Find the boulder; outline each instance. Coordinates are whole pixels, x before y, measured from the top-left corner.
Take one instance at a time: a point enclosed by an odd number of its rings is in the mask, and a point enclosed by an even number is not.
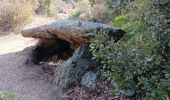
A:
[[[81,80],[81,78],[88,70],[92,70],[96,69],[98,64],[94,61],[96,60],[92,60],[92,55],[90,51],[90,48],[86,46],[80,46],[80,48],[79,48],[74,52],[73,56],[66,61],[60,66],[56,68],[55,73],[56,79],[55,77],[55,82],[59,85],[61,86],[59,87],[66,89],[79,80]]]

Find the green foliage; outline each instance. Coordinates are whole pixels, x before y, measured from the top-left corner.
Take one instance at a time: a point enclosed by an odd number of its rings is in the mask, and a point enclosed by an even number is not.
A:
[[[129,22],[129,19],[127,15],[123,15],[125,16],[119,16],[115,18],[114,22],[114,26],[119,27],[125,28],[127,25],[128,24],[130,24],[126,22]]]
[[[113,21],[113,25],[118,27],[123,28],[128,32],[121,40],[114,44],[114,39],[108,40],[108,36],[104,32],[98,33],[95,38],[91,40],[91,44],[90,46],[95,59],[101,63],[103,67],[104,73],[109,79],[114,79],[117,84],[114,89],[115,93],[123,90],[125,94],[129,97],[135,97],[139,99],[154,100],[170,100],[170,68],[169,63],[167,64],[170,50],[168,46],[170,39],[170,34],[168,30],[169,26],[168,22],[170,17],[168,12],[166,11],[170,11],[165,6],[169,5],[170,1],[166,0],[162,3],[162,2],[157,3],[156,0],[147,1],[147,0],[144,1],[140,0],[136,0],[136,2],[131,2],[133,8],[130,8],[128,15],[123,16],[119,16]]]

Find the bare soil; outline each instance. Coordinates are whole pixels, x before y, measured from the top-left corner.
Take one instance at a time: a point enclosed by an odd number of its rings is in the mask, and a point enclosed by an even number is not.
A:
[[[28,64],[25,62],[28,58],[32,48],[29,46],[35,45],[37,41],[37,40],[32,39],[24,38],[20,35],[9,35],[11,36],[0,37],[0,91],[3,92],[14,93],[18,96],[23,100],[58,100],[54,94],[57,94],[55,89],[56,89],[55,85],[54,84],[47,81],[42,78],[44,73],[41,67],[37,65],[32,64]]]
[[[18,31],[16,32],[18,35],[15,34],[10,32],[2,32],[0,29],[0,92],[14,94],[22,100],[60,100],[59,97],[61,97],[60,94],[61,91],[57,89],[57,86],[48,80],[49,79],[45,80],[45,77],[49,77],[44,72],[41,66],[26,63],[26,62],[29,57],[33,47],[32,47],[39,41],[31,38],[25,38],[20,35]],[[34,16],[33,22],[28,24],[24,27],[31,27],[43,24],[48,22],[52,20],[54,20],[54,18],[49,18],[41,16]],[[0,96],[0,100],[2,99]]]

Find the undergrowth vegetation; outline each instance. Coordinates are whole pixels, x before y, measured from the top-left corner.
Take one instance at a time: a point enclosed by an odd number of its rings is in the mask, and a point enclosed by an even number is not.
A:
[[[162,0],[164,1],[156,0],[137,0],[134,2],[129,2],[129,11],[123,15],[116,17],[113,23],[114,26],[119,27],[125,29],[127,33],[121,40],[114,44],[114,40],[112,39],[108,41],[108,36],[103,32],[99,32],[94,39],[91,40],[91,46],[94,57],[98,61],[102,64],[102,68],[106,77],[111,80],[115,80],[116,84],[114,87],[114,94],[120,93],[127,96],[125,97],[127,98],[143,100],[170,100],[170,68],[169,63],[170,51],[170,47],[169,42],[170,44],[169,26],[170,28],[169,21],[170,17],[168,8],[170,5],[170,0]]]

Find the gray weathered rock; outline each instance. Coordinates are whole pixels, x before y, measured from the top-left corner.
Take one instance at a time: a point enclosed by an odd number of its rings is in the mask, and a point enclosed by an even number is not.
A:
[[[43,25],[27,29],[23,29],[21,32],[21,33],[24,37],[41,38],[57,38],[65,40],[70,42],[71,43],[75,43],[83,44],[87,42],[88,34],[89,33],[96,31],[103,31],[108,33],[109,35],[118,40],[119,39],[125,34],[125,31],[124,31],[120,29],[116,29],[113,27],[105,24],[89,22],[82,22],[74,20],[60,20],[56,21]],[[94,33],[93,35],[95,35]]]
[[[97,78],[97,74],[94,73],[90,71],[88,72],[82,76],[81,83],[82,86],[87,90],[94,90],[96,88]]]
[[[83,74],[89,70],[91,70],[97,68],[97,64],[94,60],[90,59],[92,58],[92,55],[90,51],[89,52],[89,47],[85,46],[82,46],[78,49],[77,49],[73,55],[73,56],[63,63],[62,67],[57,67],[56,72],[55,70],[56,75],[55,75],[56,77],[55,82],[56,82],[63,88],[67,88],[71,85],[78,81],[82,76]]]

